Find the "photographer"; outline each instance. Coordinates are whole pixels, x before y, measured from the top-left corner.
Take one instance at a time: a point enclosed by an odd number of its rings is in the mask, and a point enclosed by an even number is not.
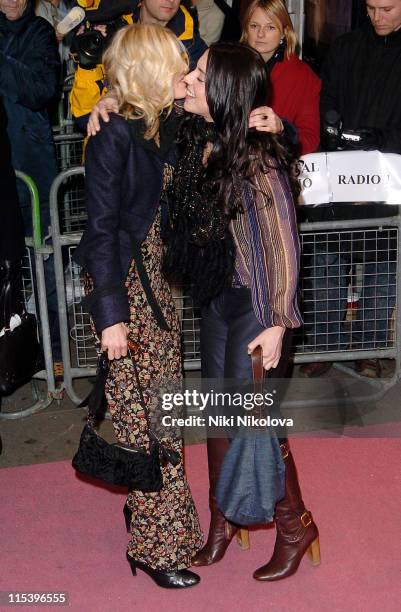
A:
[[[323,149],[376,150],[401,154],[401,0],[366,0],[366,8],[369,19],[362,27],[337,39],[331,47],[322,72],[321,117],[323,129],[322,139]],[[364,332],[363,348],[385,346],[388,329],[388,312],[395,304],[395,245],[390,245],[391,263],[381,261],[380,244],[385,244],[384,234],[378,231],[376,245],[350,243],[350,249],[361,250],[364,274],[361,300],[362,308],[358,308],[358,320],[353,328]],[[344,332],[341,311],[345,312],[347,301],[347,273],[351,258],[350,253],[340,253],[334,249],[331,253],[316,255],[316,277],[312,279],[315,305],[321,300],[319,308],[315,308],[316,312],[322,308],[323,299],[331,312],[323,312],[324,321],[333,321],[327,325],[317,318],[315,332],[323,345],[329,342],[346,349],[350,340]],[[308,221],[327,221],[386,217],[396,214],[393,207],[382,204],[371,203],[360,205],[338,204],[316,208],[307,212]],[[379,360],[361,360],[356,363],[356,369],[359,374],[371,377],[380,377],[381,369]],[[307,376],[319,376],[328,370],[330,363],[311,363],[301,367],[301,371]],[[336,296],[335,300],[327,300],[327,286]],[[327,265],[329,269],[328,278],[319,278]],[[375,321],[364,321],[374,311]],[[320,292],[326,286],[326,298]],[[345,137],[350,130],[352,141]]]
[[[90,9],[87,5],[91,0],[78,0],[78,4],[86,10],[87,24],[78,29],[72,50],[78,64],[75,75],[73,87],[70,98],[71,111],[80,129],[86,132],[86,124],[90,113],[103,94],[107,92],[107,81],[101,61],[102,55],[113,35],[118,29],[132,23],[157,24],[167,27],[182,41],[189,54],[191,65],[195,64],[206,48],[204,41],[200,38],[196,11],[189,1],[171,0],[114,0],[111,4],[101,0]]]

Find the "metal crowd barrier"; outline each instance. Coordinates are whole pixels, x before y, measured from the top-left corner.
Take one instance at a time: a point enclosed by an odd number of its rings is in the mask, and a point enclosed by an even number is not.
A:
[[[302,307],[305,323],[295,334],[295,363],[331,361],[352,376],[363,378],[340,363],[369,358],[390,358],[395,360],[396,368],[392,377],[383,381],[362,378],[375,388],[369,394],[370,399],[379,398],[400,379],[401,348],[401,322],[396,310],[401,301],[401,276],[399,260],[401,249],[401,219],[399,215],[377,219],[299,224],[302,258],[300,286]],[[59,305],[65,389],[74,402],[80,401],[73,388],[73,379],[95,375],[96,355],[89,316],[82,305],[83,294],[79,268],[72,260],[73,252],[80,240],[86,217],[83,192],[84,168],[72,168],[61,173],[53,183],[50,199],[54,253]],[[186,370],[200,369],[199,323],[200,317],[189,297],[178,293],[175,297],[182,325],[184,365]],[[368,279],[369,295],[364,288],[361,278]],[[299,403],[291,401],[289,405],[295,407]],[[352,401],[364,401],[363,396]],[[316,404],[322,405],[322,400],[316,400]],[[66,201],[74,204],[65,207]],[[307,405],[313,405],[314,400],[310,400]]]
[[[56,150],[56,154],[59,171],[62,171],[71,167],[77,166],[81,166],[83,162],[83,148],[84,138],[82,134],[72,132],[70,133],[66,133],[54,134],[53,138]]]
[[[401,378],[401,319],[398,309],[401,302],[401,269],[400,264],[401,242],[401,224],[400,207],[394,206],[395,216],[372,219],[341,221],[300,223],[301,261],[300,295],[304,325],[296,331],[294,339],[295,344],[294,363],[333,362],[337,369],[368,384],[371,388],[366,394],[350,398],[350,402],[362,402],[368,399],[372,401],[380,399]],[[395,359],[395,369],[391,377],[386,379],[372,379],[362,376],[344,364],[351,361],[382,358]],[[337,405],[338,398],[322,400],[308,399],[307,407]],[[305,407],[305,400],[284,401],[285,407]],[[344,398],[345,405],[349,399]]]
[[[74,73],[69,75],[64,79],[61,96],[58,106],[58,125],[53,128],[54,134],[71,134],[74,130],[74,121],[69,102],[69,95],[73,85],[74,77]]]
[[[17,179],[23,181],[30,194],[32,205],[32,218],[33,236],[25,239],[26,247],[26,252],[22,262],[23,298],[26,309],[36,315],[38,326],[38,337],[40,338],[43,351],[44,363],[44,368],[36,373],[31,381],[32,403],[27,407],[19,410],[7,411],[7,405],[9,398],[13,398],[14,394],[3,399],[0,419],[18,419],[35,413],[47,407],[54,399],[59,397],[59,391],[55,386],[49,324],[47,308],[45,276],[44,271],[44,258],[51,252],[50,248],[42,245],[40,219],[40,206],[38,192],[34,181],[24,173],[16,171]],[[41,392],[37,380],[46,382],[46,390]]]

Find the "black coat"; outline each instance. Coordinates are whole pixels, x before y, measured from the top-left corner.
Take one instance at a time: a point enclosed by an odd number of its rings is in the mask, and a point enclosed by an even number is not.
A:
[[[4,14],[0,12],[0,94],[3,98],[8,120],[7,128],[12,150],[12,161],[14,168],[23,171],[33,178],[38,188],[42,210],[42,221],[45,226],[49,223],[48,200],[51,184],[57,173],[57,166],[50,122],[47,111],[48,105],[59,95],[60,65],[57,43],[53,27],[44,19],[35,16],[31,0],[28,0],[27,7],[22,17],[15,21],[8,21]],[[20,205],[27,209],[27,225],[30,225],[29,212],[30,202],[26,190],[20,190]],[[30,233],[30,227],[26,226],[27,232]]]
[[[139,121],[128,121],[117,115],[111,114],[109,123],[102,123],[100,132],[89,140],[86,150],[86,202],[88,222],[80,243],[73,257],[90,275],[94,283],[94,290],[91,294],[88,304],[98,334],[111,325],[129,320],[129,308],[127,292],[124,284],[133,255],[132,241],[141,242],[146,238],[157,212],[161,197],[165,161],[174,162],[172,146],[176,129],[175,119],[171,119],[161,131],[161,149],[157,148],[153,141],[143,140]]]
[[[340,115],[345,129],[375,128],[383,144],[378,148],[384,152],[401,153],[401,29],[386,37],[377,35],[369,21],[359,29],[341,36],[332,44],[322,70],[321,113],[322,124],[327,110],[336,110]],[[397,207],[376,203],[356,205],[336,203],[329,206],[301,209],[299,213],[299,220],[320,221],[330,221],[346,219],[360,219],[386,217],[397,214]],[[339,248],[334,240],[331,249]],[[387,257],[389,253],[385,249],[382,256]]]
[[[337,39],[331,47],[322,71],[321,114],[323,122],[325,113],[329,110],[336,110],[341,116],[344,128],[349,129],[374,128],[379,129],[383,142],[381,150],[401,154],[401,29],[386,37],[377,35],[369,22],[357,30],[346,34]]]
[[[24,250],[24,231],[21,212],[19,206],[17,194],[15,174],[11,164],[11,156],[10,145],[7,133],[6,122],[7,121],[1,97],[0,98],[0,214],[0,260],[13,260],[22,257]]]

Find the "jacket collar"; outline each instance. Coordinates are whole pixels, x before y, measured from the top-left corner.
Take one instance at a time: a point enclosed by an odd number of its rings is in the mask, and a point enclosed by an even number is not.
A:
[[[367,34],[374,43],[375,44],[382,47],[393,48],[401,47],[401,28],[387,36],[379,36],[375,31],[372,25],[369,20],[362,28]]]
[[[188,9],[181,5],[180,5],[177,12],[167,24],[167,27],[181,40],[192,40],[194,33],[194,20]],[[140,14],[141,4],[140,1],[132,14],[134,23],[138,23],[140,19]]]
[[[162,119],[161,118],[159,131],[160,143],[159,147],[153,139],[145,139],[144,135],[146,130],[145,122],[141,119],[128,119],[131,136],[137,142],[144,148],[154,153],[163,159],[165,159],[175,141],[175,138],[177,130],[177,118],[174,112],[169,117]]]
[[[270,73],[276,64],[276,63],[284,61],[286,48],[286,42],[284,38],[280,43],[278,47],[273,55],[265,64],[268,73]]]

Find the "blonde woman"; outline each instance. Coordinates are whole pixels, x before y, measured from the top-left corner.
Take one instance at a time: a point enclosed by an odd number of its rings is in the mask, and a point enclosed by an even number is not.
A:
[[[296,128],[298,136],[298,153],[302,155],[316,151],[319,147],[320,135],[320,120],[319,109],[321,84],[319,79],[306,63],[299,59],[296,52],[297,42],[297,37],[293,27],[289,13],[283,0],[253,0],[244,16],[241,42],[245,42],[258,51],[262,56],[271,79],[271,92],[267,103],[280,118],[289,122]]]
[[[147,440],[144,418],[127,351],[128,338],[138,346],[136,359],[145,400],[151,412],[156,401],[155,381],[168,380],[181,384],[181,365],[179,324],[169,288],[161,273],[162,246],[161,231],[163,194],[171,178],[172,170],[170,151],[175,134],[174,118],[171,114],[174,98],[185,97],[184,75],[187,71],[187,58],[184,48],[171,31],[160,26],[135,25],[119,30],[104,57],[104,65],[118,103],[119,113],[111,115],[97,136],[90,139],[86,151],[86,187],[88,224],[76,253],[76,260],[88,273],[90,310],[102,350],[107,351],[111,364],[106,386],[106,396],[118,442],[146,447]],[[199,582],[199,576],[187,570],[192,558],[202,545],[202,537],[196,512],[184,471],[181,440],[170,440],[165,442],[181,454],[181,462],[175,467],[169,464],[163,466],[163,489],[158,493],[130,492],[127,500],[131,533],[127,556],[134,575],[137,568],[146,572],[159,586],[167,588],[186,588]]]

